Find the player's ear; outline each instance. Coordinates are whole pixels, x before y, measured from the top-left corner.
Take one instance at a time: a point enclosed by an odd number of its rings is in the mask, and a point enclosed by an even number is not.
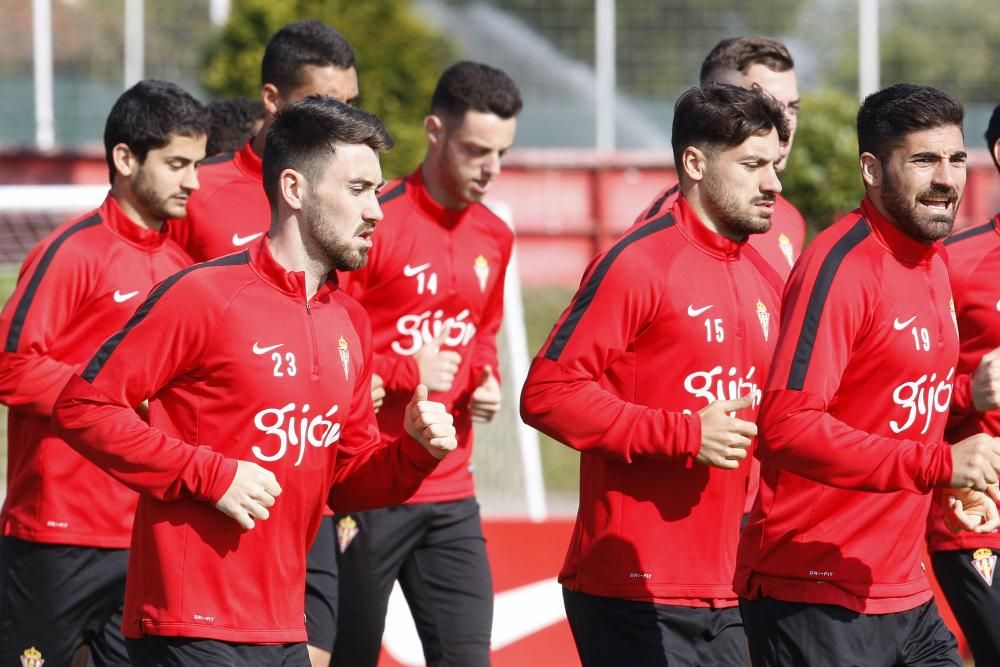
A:
[[[127,178],[132,176],[137,166],[141,163],[126,143],[118,143],[112,149],[112,162],[117,173]]]
[[[279,176],[279,194],[281,198],[290,209],[298,211],[302,209],[307,185],[304,175],[293,169],[289,168],[282,171]]]
[[[681,156],[681,162],[680,169],[690,181],[699,182],[704,179],[707,165],[707,155],[700,149],[694,146],[687,146]]]
[[[444,130],[444,123],[441,117],[435,114],[431,114],[425,117],[424,122],[425,133],[430,146],[439,146],[443,140]]]
[[[859,157],[863,181],[866,187],[871,188],[877,188],[881,186],[883,179],[881,162],[874,154],[866,152]]]
[[[261,100],[268,118],[272,118],[277,114],[281,107],[281,93],[275,85],[267,83],[263,85],[261,92]]]

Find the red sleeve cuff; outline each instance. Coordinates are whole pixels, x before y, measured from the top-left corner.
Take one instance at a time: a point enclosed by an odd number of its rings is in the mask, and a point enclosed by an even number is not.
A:
[[[422,445],[417,441],[404,432],[400,439],[401,441],[399,445],[401,454],[415,469],[423,473],[428,473],[434,470],[443,459],[439,459],[435,457]]]

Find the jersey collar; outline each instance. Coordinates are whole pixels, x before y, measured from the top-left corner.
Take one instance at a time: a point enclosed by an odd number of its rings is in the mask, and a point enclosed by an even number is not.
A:
[[[234,155],[234,160],[237,168],[247,174],[258,178],[262,178],[262,159],[253,151],[253,137],[248,142],[241,147]]]
[[[166,223],[160,230],[154,230],[137,223],[127,216],[113,195],[109,192],[105,200],[98,211],[105,225],[116,235],[132,245],[149,250],[154,250],[163,246],[168,239]]]
[[[733,258],[739,255],[742,248],[746,241],[736,242],[708,228],[697,215],[686,198],[681,193],[673,206],[671,212],[679,229],[692,243],[707,253],[723,259]]]
[[[450,209],[443,206],[431,197],[422,178],[421,167],[418,166],[416,170],[404,179],[406,183],[406,190],[415,204],[430,218],[442,226],[450,228],[460,223],[475,205],[469,205],[461,209]]]
[[[293,297],[298,301],[305,302],[306,288],[305,272],[301,271],[288,271],[275,259],[270,249],[267,234],[252,247],[245,252],[249,253],[250,263],[258,274],[267,282],[271,284],[280,291]],[[319,288],[310,302],[319,301],[328,301],[330,293],[338,288],[338,280],[336,271],[331,271],[326,280]]]
[[[893,254],[902,259],[913,262],[929,261],[938,251],[941,246],[940,241],[929,244],[923,243],[909,236],[883,216],[866,194],[862,199],[860,209],[878,241]]]

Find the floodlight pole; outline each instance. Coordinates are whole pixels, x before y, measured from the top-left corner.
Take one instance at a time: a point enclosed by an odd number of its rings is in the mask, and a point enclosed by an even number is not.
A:
[[[53,99],[53,69],[51,4],[50,0],[33,0],[32,7],[33,41],[33,64],[35,123],[35,140],[39,151],[51,151],[55,146],[55,129]]]
[[[616,142],[615,131],[616,117],[615,103],[616,73],[615,0],[595,0],[595,114],[596,132],[595,143],[597,151],[607,151],[614,150]]]
[[[144,78],[144,0],[125,0],[124,15],[124,87],[126,90]]]
[[[879,0],[859,0],[858,9],[858,22],[859,64],[858,76],[859,88],[859,96],[862,101],[870,94],[876,92],[880,87],[879,34],[878,22]]]

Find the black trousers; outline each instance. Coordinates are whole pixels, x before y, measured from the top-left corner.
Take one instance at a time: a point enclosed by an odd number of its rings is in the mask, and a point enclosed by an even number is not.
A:
[[[99,667],[130,665],[120,629],[128,553],[126,549],[106,549],[30,542],[7,536],[0,539],[0,665],[22,665],[21,657],[29,658],[37,652],[47,665],[70,665],[75,650],[85,643],[90,647],[90,663]]]
[[[309,644],[327,651],[332,651],[336,635],[336,619],[338,604],[338,572],[336,552],[337,540],[333,517],[323,517],[316,537],[307,554],[307,563],[305,599],[306,626]]]
[[[616,667],[620,665],[651,667],[697,667],[710,665],[721,667],[745,667],[748,663],[746,639],[744,635],[739,611],[736,607],[723,609],[684,607],[596,596],[564,589],[563,593],[566,612],[583,667]]]
[[[214,640],[155,636],[150,635],[141,639],[126,639],[128,652],[135,665],[145,667],[311,667],[305,643],[296,643],[269,645],[234,643]]]
[[[788,602],[767,598],[740,601],[753,667],[804,665],[812,667],[962,667],[955,637],[944,624],[933,601],[907,611],[887,614],[861,614],[839,606]]]
[[[358,531],[342,553],[338,550],[340,590],[337,637],[332,655],[336,667],[374,667],[378,661],[389,598],[394,582],[398,580],[412,612],[423,647],[426,663],[431,666],[475,667],[488,665],[493,609],[492,581],[482,532],[478,503],[473,498],[452,502],[411,504],[352,514]]]
[[[965,550],[936,552],[931,554],[933,570],[940,586],[972,650],[976,665],[1000,665],[1000,577],[995,586],[992,570],[995,564],[996,550]]]

